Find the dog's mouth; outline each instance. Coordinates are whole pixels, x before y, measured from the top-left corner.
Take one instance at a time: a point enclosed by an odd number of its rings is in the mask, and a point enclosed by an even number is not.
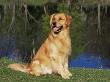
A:
[[[51,27],[54,33],[56,34],[60,33],[63,27],[62,25],[60,26],[52,25],[52,27]]]

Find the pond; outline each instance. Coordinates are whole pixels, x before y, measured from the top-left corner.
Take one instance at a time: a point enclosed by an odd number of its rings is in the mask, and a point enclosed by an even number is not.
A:
[[[69,61],[69,67],[78,67],[87,68],[91,68],[104,69],[110,69],[110,60],[105,57],[102,56],[102,55],[94,53],[82,53],[80,54],[76,57],[76,58]]]

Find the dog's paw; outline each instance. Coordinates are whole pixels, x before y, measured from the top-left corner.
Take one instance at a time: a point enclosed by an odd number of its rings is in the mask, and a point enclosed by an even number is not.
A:
[[[69,78],[73,75],[69,72],[67,73],[65,73],[61,74],[62,78],[67,79],[71,79]]]
[[[72,76],[72,73],[70,72],[68,72],[68,76],[72,77],[70,76]]]
[[[72,75],[72,74],[69,70],[65,70],[65,74],[69,76],[70,78]]]
[[[65,74],[60,76],[62,76],[62,78],[66,79],[70,79],[70,76]]]

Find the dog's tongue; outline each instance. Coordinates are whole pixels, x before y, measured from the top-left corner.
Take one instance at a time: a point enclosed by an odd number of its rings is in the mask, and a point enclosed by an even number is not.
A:
[[[54,27],[53,30],[55,32],[60,28]]]

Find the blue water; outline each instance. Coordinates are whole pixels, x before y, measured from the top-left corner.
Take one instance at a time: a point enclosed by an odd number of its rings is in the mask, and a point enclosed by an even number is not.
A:
[[[79,67],[88,68],[92,68],[105,69],[110,69],[110,60],[104,57],[99,54],[87,53],[81,53],[83,54],[79,54],[76,58],[69,61],[69,67]]]

